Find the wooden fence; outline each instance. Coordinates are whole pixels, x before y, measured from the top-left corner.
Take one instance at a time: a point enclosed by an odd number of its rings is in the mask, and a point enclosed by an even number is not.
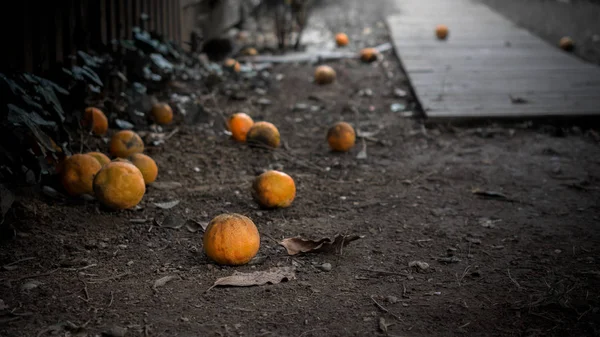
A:
[[[108,48],[112,48],[111,40],[132,37],[132,28],[141,25],[141,14],[146,13],[149,17],[146,29],[155,31],[178,43],[182,43],[181,10],[180,0],[62,0],[46,1],[18,0],[16,1],[3,1],[0,7],[4,19],[0,33],[3,42],[1,54],[0,70],[11,69],[22,70],[42,75],[58,66],[69,66],[73,61],[73,56],[77,50],[91,50],[104,51]]]

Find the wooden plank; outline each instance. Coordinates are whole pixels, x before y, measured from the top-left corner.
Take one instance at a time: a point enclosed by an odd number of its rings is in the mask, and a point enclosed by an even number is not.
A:
[[[565,115],[585,115],[600,114],[600,68],[585,62],[563,51],[507,20],[484,5],[470,0],[425,0],[401,2],[401,14],[389,17],[387,23],[390,29],[394,46],[409,77],[416,95],[429,118],[468,117],[552,116]],[[451,30],[447,41],[439,41],[434,37],[435,26],[441,23],[447,24]],[[511,95],[527,100],[527,104],[515,104],[511,99]]]

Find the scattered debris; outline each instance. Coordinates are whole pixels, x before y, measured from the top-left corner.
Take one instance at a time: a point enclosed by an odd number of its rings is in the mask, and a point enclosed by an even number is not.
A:
[[[131,123],[127,121],[121,119],[117,119],[116,118],[115,123],[121,130],[130,130],[134,128],[135,126]]]
[[[324,263],[318,267],[320,268],[320,269],[324,271],[328,272],[332,270],[332,265],[329,263]]]
[[[461,261],[462,260],[455,256],[452,256],[448,257],[441,257],[437,259],[438,262],[448,264],[453,263],[457,263]]]
[[[488,228],[494,228],[497,226],[494,224],[503,220],[497,218],[493,218],[483,217],[478,219],[479,224],[483,227]]]
[[[367,159],[367,147],[366,142],[364,137],[362,137],[362,148],[358,154],[357,153],[356,159],[360,160],[364,160]]]
[[[155,206],[162,209],[170,209],[176,206],[180,203],[180,200],[175,200],[166,202],[158,203],[154,203]]]
[[[205,291],[208,291],[217,286],[236,286],[240,287],[257,286],[268,284],[277,284],[285,281],[289,281],[295,279],[295,268],[291,267],[275,267],[265,271],[258,271],[251,273],[243,273],[235,271],[233,275],[217,279],[213,285]]]
[[[186,221],[184,217],[176,213],[172,213],[168,215],[167,215],[162,222],[163,223],[157,223],[155,218],[155,222],[159,227],[173,229],[179,229],[185,225],[186,225]]]
[[[208,226],[208,222],[202,222],[202,223],[189,219],[185,222],[185,226],[188,231],[192,233],[198,232],[200,230],[205,231]]]
[[[477,188],[472,191],[472,193],[480,197],[490,199],[506,201],[510,201],[510,199],[504,194],[500,192],[493,191],[489,191],[478,189]]]
[[[413,261],[409,262],[408,266],[412,268],[415,267],[419,270],[421,271],[425,271],[429,269],[429,264],[425,262],[421,261]]]
[[[394,95],[399,98],[405,98],[407,96],[407,92],[406,91],[399,88],[394,88]]]
[[[152,288],[156,293],[157,289],[157,288],[165,286],[167,283],[171,281],[176,279],[180,279],[180,277],[175,275],[168,275],[156,280],[153,285]]]
[[[171,190],[175,189],[180,188],[183,186],[181,183],[173,181],[159,181],[151,184],[149,186],[159,190]]]
[[[20,287],[21,291],[27,292],[36,288],[43,284],[42,282],[35,280],[30,280],[26,282]]]
[[[0,311],[3,310],[7,309],[9,308],[1,298],[0,300]]]
[[[301,253],[329,253],[334,252],[340,255],[344,247],[346,246],[351,242],[363,238],[363,236],[353,235],[336,235],[333,241],[329,238],[323,238],[319,240],[310,240],[297,237],[283,239],[279,244],[286,248],[288,255],[295,255]]]
[[[406,109],[406,105],[401,103],[394,103],[390,105],[390,108],[391,112],[398,112],[405,111]]]

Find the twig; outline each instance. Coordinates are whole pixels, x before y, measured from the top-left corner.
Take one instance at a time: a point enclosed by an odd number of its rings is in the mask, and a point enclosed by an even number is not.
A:
[[[112,290],[110,293],[111,297],[109,302],[108,307],[111,307],[113,303],[114,299],[114,293]]]
[[[358,269],[360,270],[374,273],[391,275],[398,276],[407,276],[407,274],[405,273],[394,272],[381,270],[378,270],[363,268]]]
[[[272,240],[274,243],[279,244],[280,242],[278,241],[273,237],[269,234],[267,233],[263,233],[263,235]]]
[[[86,302],[86,303],[90,301],[90,298],[87,286],[87,283],[83,280],[79,278],[78,278],[80,282],[82,282],[84,286],[83,290],[85,295],[85,299],[80,296],[77,297],[79,298]]]
[[[2,267],[9,267],[17,264],[23,262],[31,260],[36,259],[36,257],[27,257],[7,264]]]
[[[169,133],[169,134],[164,137],[164,139],[165,141],[169,139],[177,133],[179,132],[179,128],[177,126],[176,128]]]
[[[59,270],[61,268],[57,268],[55,269],[45,273],[36,274],[32,274],[20,277],[16,279],[10,280],[8,281],[12,282],[15,282],[31,278],[46,276],[50,275]]]
[[[507,273],[509,278],[517,287],[519,291],[523,289],[522,288],[520,284],[511,276],[510,271],[511,270],[507,269]]]
[[[128,271],[126,272],[109,277],[101,279],[93,279],[89,280],[91,284],[92,283],[98,283],[106,281],[115,280],[120,278],[131,274],[132,273]]]
[[[403,320],[399,317],[392,313],[391,312],[376,301],[372,295],[371,297],[370,297],[376,306],[380,309],[386,313],[390,315],[399,321],[403,322]]]

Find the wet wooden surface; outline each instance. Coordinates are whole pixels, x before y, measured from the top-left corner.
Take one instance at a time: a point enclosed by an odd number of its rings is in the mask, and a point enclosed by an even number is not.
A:
[[[600,115],[600,67],[581,60],[521,28],[486,6],[474,0],[413,0],[399,2],[400,13],[387,18],[394,46],[408,75],[417,96],[423,107],[428,118],[465,118],[571,116]],[[448,25],[450,33],[447,40],[441,41],[435,37],[435,27],[438,23]]]

